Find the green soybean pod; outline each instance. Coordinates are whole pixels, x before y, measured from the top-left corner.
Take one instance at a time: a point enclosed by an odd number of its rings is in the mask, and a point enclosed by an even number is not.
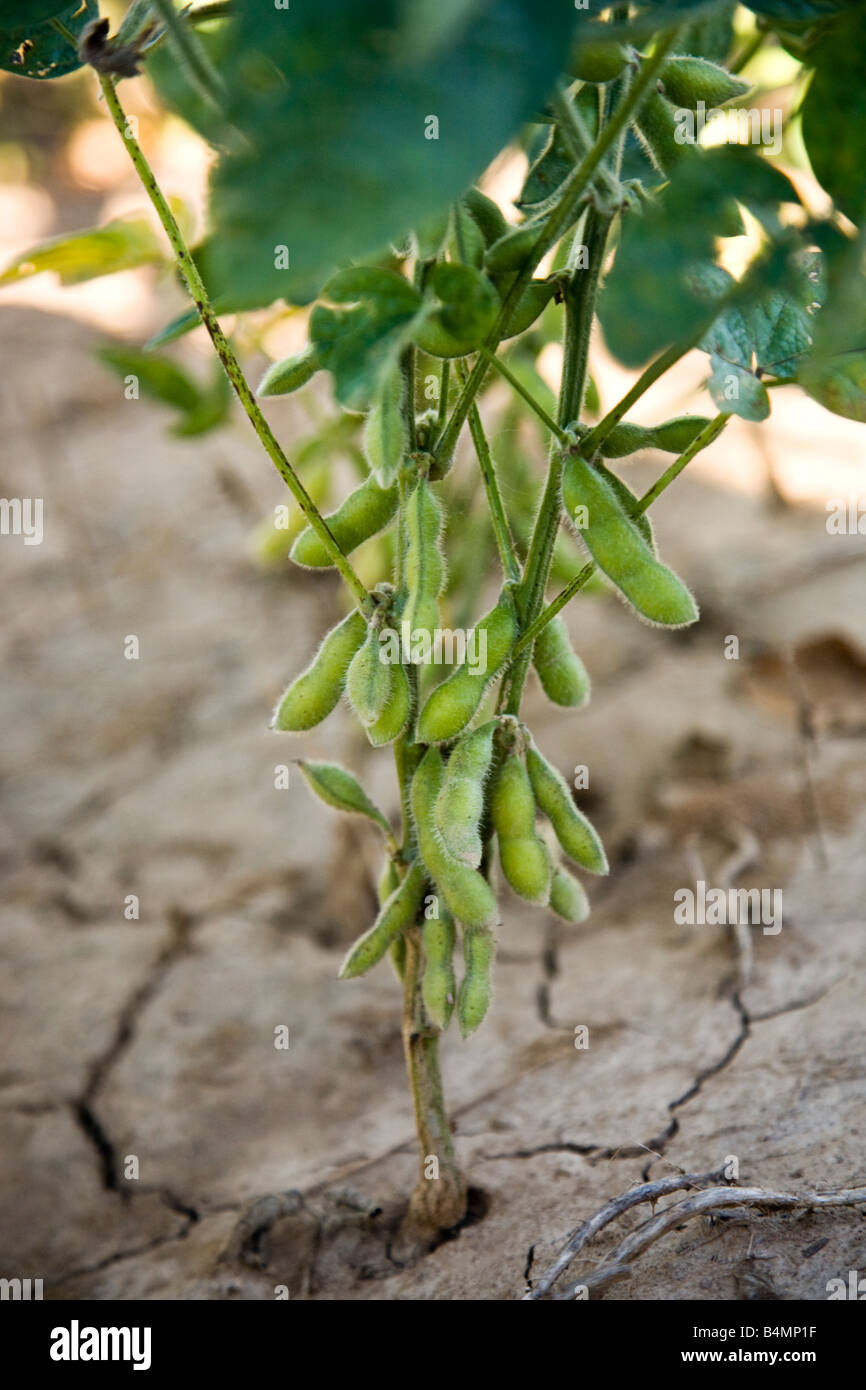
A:
[[[490,1003],[492,991],[491,971],[495,950],[495,939],[491,931],[480,929],[466,929],[463,936],[465,972],[458,994],[457,1013],[460,1030],[464,1039],[477,1030],[486,1015]]]
[[[372,474],[347,497],[337,510],[324,518],[332,534],[346,555],[366,540],[376,535],[386,527],[396,514],[399,499],[397,485],[383,489]],[[334,563],[312,526],[308,525],[297,537],[290,552],[290,558],[299,565],[311,568],[329,567]]]
[[[505,665],[516,639],[517,625],[511,594],[505,589],[496,606],[476,626],[477,651],[483,642],[486,646],[484,669],[475,669],[465,662],[429,694],[419,716],[417,733],[419,741],[429,743],[447,742],[462,732],[476,713],[486,690]]]
[[[496,282],[502,277],[508,278],[521,269],[531,254],[540,234],[541,228],[538,222],[527,222],[515,228],[511,228],[486,251],[484,259],[484,269]]]
[[[624,513],[638,530],[654,554],[656,553],[655,541],[649,517],[645,512],[637,512],[639,500],[622,478],[611,470],[599,459],[593,465],[596,472],[607,482],[614,493]]]
[[[421,479],[409,498],[406,507],[406,531],[405,578],[408,593],[401,620],[409,625],[409,632],[424,631],[433,632],[439,625],[438,597],[444,582],[444,568],[440,548],[440,536],[442,525],[442,511],[439,503],[426,481]]]
[[[391,695],[393,678],[393,666],[383,660],[378,629],[372,626],[368,630],[367,637],[353,658],[348,669],[346,683],[346,693],[357,716],[365,727],[373,726],[382,716]]]
[[[619,43],[579,43],[575,51],[570,66],[571,75],[581,81],[596,84],[603,84],[614,80],[625,68],[627,60],[627,53]]]
[[[425,959],[425,965],[422,980],[422,997],[427,1012],[434,1024],[443,1031],[448,1028],[457,993],[453,964],[453,955],[456,938],[454,921],[448,912],[443,909],[438,919],[425,920],[422,925],[422,936]]]
[[[745,93],[751,84],[705,58],[681,55],[666,58],[659,75],[667,96],[675,106],[696,110],[700,101],[710,108],[716,108]]]
[[[498,838],[499,857],[503,873],[511,888],[523,899],[537,905],[548,904],[553,871],[553,864],[549,850],[544,840],[534,834],[528,837],[508,839]]]
[[[327,634],[312,662],[289,686],[278,703],[270,725],[280,731],[299,732],[312,728],[323,720],[335,708],[342,694],[348,668],[355,654],[364,642],[368,626],[358,610],[354,610]]]
[[[507,329],[503,335],[503,339],[511,338],[525,331],[539,316],[550,301],[556,290],[556,280],[539,280],[533,279],[529,283],[518,301]]]
[[[655,437],[655,447],[667,452],[679,454],[685,451],[711,422],[707,417],[684,415],[669,420],[656,427],[653,432]]]
[[[617,458],[626,457],[642,449],[650,448],[656,446],[656,433],[654,429],[630,421],[620,421],[613,428],[600,446],[600,453],[607,458]]]
[[[423,868],[416,861],[410,867],[402,882],[386,901],[382,907],[373,926],[354,943],[344,960],[339,973],[339,979],[354,978],[365,973],[381,959],[397,937],[414,923],[420,909],[426,878]]]
[[[564,778],[543,756],[535,746],[531,744],[526,753],[527,768],[536,804],[549,820],[562,848],[571,859],[589,872],[603,874],[608,873],[608,863],[600,838],[589,820],[578,811]]]
[[[411,713],[411,688],[405,668],[399,664],[392,664],[391,669],[391,681],[389,694],[379,717],[365,729],[371,744],[376,747],[392,742],[404,731]]]
[[[389,855],[384,861],[377,884],[377,895],[380,908],[400,884],[400,878],[394,861]]]
[[[479,867],[483,851],[480,829],[484,806],[484,785],[491,765],[493,750],[493,736],[498,721],[492,720],[478,729],[464,735],[452,751],[446,769],[442,788],[435,803],[434,814],[436,828],[448,853],[475,868]]]
[[[652,162],[659,171],[666,175],[694,148],[694,142],[689,138],[684,123],[679,123],[672,105],[657,91],[650,90],[634,119],[634,123],[638,134]]]
[[[387,372],[377,392],[365,421],[363,433],[363,450],[373,476],[380,487],[387,490],[393,486],[396,475],[408,447],[408,435],[403,410],[404,381],[401,370],[396,366]]]
[[[497,774],[491,797],[491,818],[497,834],[500,861],[505,878],[516,893],[530,902],[544,904],[548,900],[553,868],[548,846],[537,836],[535,829],[535,799],[527,770],[521,758],[511,753],[504,760]]]
[[[527,769],[521,757],[513,753],[505,757],[495,777],[490,800],[490,809],[493,826],[501,839],[522,839],[533,836],[535,832],[535,799]]]
[[[560,866],[555,869],[550,891],[549,905],[556,914],[570,923],[576,924],[586,919],[590,910],[585,891],[577,879],[569,872]]]
[[[283,395],[293,392],[308,382],[321,366],[317,346],[310,344],[299,353],[272,364],[259,383],[256,394],[263,397]]]
[[[486,244],[481,228],[461,201],[452,205],[446,249],[452,261],[458,262],[480,268],[482,264]]]
[[[579,508],[585,508],[587,521],[579,533],[595,562],[639,613],[651,622],[668,626],[685,626],[697,620],[698,612],[693,597],[680,579],[657,559],[638,526],[628,517],[614,489],[599,471],[576,454],[568,459],[564,469],[562,495],[567,514],[574,520]]]
[[[491,246],[510,230],[509,225],[498,205],[473,185],[462,197],[463,203],[481,231],[486,247]]]
[[[590,694],[590,679],[583,663],[572,646],[564,621],[558,616],[553,618],[541,632],[535,642],[533,649],[533,665],[546,695],[554,703],[562,707],[578,708],[588,701]]]
[[[434,747],[427,750],[413,777],[411,789],[411,805],[419,854],[447,908],[456,920],[470,927],[489,927],[498,919],[496,899],[486,879],[476,870],[448,855],[435,830],[434,810],[444,777],[444,764],[439,749]]]

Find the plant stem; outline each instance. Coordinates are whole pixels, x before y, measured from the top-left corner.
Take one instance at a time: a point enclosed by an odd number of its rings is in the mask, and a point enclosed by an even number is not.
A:
[[[162,20],[170,43],[181,63],[186,68],[200,92],[220,109],[225,95],[221,81],[197,35],[189,27],[186,18],[175,9],[173,0],[151,0],[152,7]]]
[[[565,433],[534,398],[531,394],[515,376],[503,361],[483,346],[479,352],[502,376],[512,388],[526,403],[550,432],[562,442],[566,440]],[[471,410],[475,408],[474,403],[470,408],[470,420]]]
[[[692,443],[667,469],[639,500],[632,513],[633,518],[643,514],[697,454],[710,445],[727,425],[730,415],[721,412],[705,428]],[[530,648],[541,631],[567,604],[570,600],[586,583],[597,568],[594,562],[588,562],[569,583],[543,610],[524,632],[516,644],[514,651],[515,657]]]
[[[563,185],[560,200],[544,222],[532,251],[514,280],[484,346],[493,354],[506,333],[516,306],[537,265],[574,219],[579,204],[600,163],[634,114],[665,58],[676,37],[676,27],[662,31],[654,55],[642,65],[640,73],[610,121],[601,131],[594,145]],[[488,368],[487,360],[479,355],[449,420],[436,445],[435,456],[443,464],[450,459],[459,433]]]
[[[565,297],[564,358],[558,405],[558,418],[562,426],[579,415],[586,378],[589,344],[595,301],[611,218],[590,207],[582,233],[587,250],[587,268],[574,273]],[[563,463],[562,451],[552,444],[549,454],[547,479],[533,530],[519,597],[520,618],[523,625],[532,625],[542,607],[561,514],[560,488]],[[518,714],[531,657],[531,647],[520,643],[508,678],[507,713]]]
[[[369,612],[373,601],[341,549],[274,436],[243,374],[237,359],[220,326],[201,277],[176,221],[141,148],[128,129],[126,116],[116,93],[114,82],[110,77],[100,74],[99,79],[108,110],[129,152],[131,160],[171,244],[183,280],[242,406],[263,446],[324,546],[362,611]]]
[[[494,534],[506,580],[516,581],[520,580],[520,570],[493,463],[477,404],[473,401],[469,415],[469,426],[486,491]]]
[[[419,1179],[411,1198],[404,1228],[405,1234],[428,1240],[438,1232],[455,1226],[463,1219],[466,1209],[466,1186],[458,1167],[451,1133],[445,1109],[438,1052],[439,1031],[427,1018],[421,992],[424,957],[420,927],[416,925],[407,930],[404,976],[403,1044],[419,1142]]]
[[[582,440],[586,458],[595,453],[617,424],[637,400],[641,398],[652,385],[695,346],[706,330],[708,324],[702,323],[700,330],[685,340],[671,346],[649,365],[625,395]]]

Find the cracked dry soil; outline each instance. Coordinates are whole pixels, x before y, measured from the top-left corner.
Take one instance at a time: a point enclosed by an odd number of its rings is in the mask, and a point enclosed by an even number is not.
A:
[[[736,1159],[740,1181],[797,1190],[864,1183],[863,943],[866,692],[863,538],[828,538],[820,511],[786,509],[688,477],[669,496],[657,522],[665,551],[696,587],[705,613],[699,630],[673,638],[639,626],[614,600],[586,600],[571,610],[573,633],[594,679],[594,701],[577,716],[551,711],[534,691],[527,717],[541,745],[563,768],[591,764],[590,810],[611,852],[611,879],[591,885],[593,917],[573,931],[506,901],[493,1014],[469,1044],[448,1034],[442,1060],[460,1154],[474,1188],[469,1221],[421,1262],[405,1263],[396,1232],[416,1166],[401,1054],[398,988],[386,967],[351,985],[334,978],[343,949],[371,918],[377,839],[313,802],[299,780],[277,792],[273,765],[289,756],[266,727],[273,699],[337,611],[335,586],[320,577],[263,577],[247,559],[250,514],[264,514],[278,494],[241,427],[191,448],[166,438],[160,413],[140,402],[134,436],[74,325],[22,309],[5,311],[18,349],[4,376],[5,495],[45,495],[47,535],[41,548],[4,548],[2,854],[0,1276],[42,1277],[49,1298],[271,1299],[280,1284],[296,1299],[519,1299],[582,1219],[632,1184],[682,1170],[708,1173]],[[856,1209],[707,1218],[665,1238],[603,1296],[613,1299],[823,1299],[827,1280],[866,1265],[865,1215]],[[750,934],[751,970],[728,928],[675,926],[672,893],[695,881],[784,889],[784,927],[777,935]],[[306,752],[355,765],[382,804],[397,810],[388,759],[371,755],[341,711],[304,741]],[[643,1213],[632,1213],[583,1251],[584,1268],[598,1263]],[[27,359],[43,361],[51,397],[25,371]],[[291,438],[292,408],[278,404],[274,422]],[[123,660],[123,638],[139,636],[140,661]],[[722,657],[729,633],[741,637],[739,662]],[[124,919],[129,894],[140,900],[139,920]],[[289,1050],[273,1047],[278,1026],[289,1027]],[[737,450],[737,424],[719,447]],[[811,416],[800,448],[815,443]]]

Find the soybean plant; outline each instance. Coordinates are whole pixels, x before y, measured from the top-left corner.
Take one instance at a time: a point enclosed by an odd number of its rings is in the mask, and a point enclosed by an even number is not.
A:
[[[866,165],[866,122],[847,111],[864,87],[850,60],[862,48],[852,5],[747,1],[751,16],[725,2],[615,5],[599,14],[528,0],[458,0],[443,19],[429,6],[335,0],[327,6],[274,7],[251,0],[180,8],[136,0],[114,38],[94,6],[47,0],[31,24],[22,4],[1,36],[26,76],[45,78],[91,64],[107,111],[158,215],[193,307],[158,336],[163,345],[203,322],[242,408],[299,507],[292,563],[341,575],[348,608],[280,698],[271,723],[281,735],[304,735],[346,700],[373,748],[391,747],[399,796],[399,825],[378,808],[349,769],[298,757],[310,790],[339,811],[366,817],[384,840],[379,915],[346,955],[339,977],[352,982],[388,958],[403,987],[403,1035],[422,1163],[405,1228],[422,1243],[462,1221],[467,1201],[443,1100],[436,1040],[455,1018],[464,1039],[480,1029],[490,1006],[501,903],[498,874],[527,904],[577,925],[590,909],[580,874],[607,874],[605,849],[548,750],[541,751],[520,713],[532,669],[552,703],[577,712],[590,698],[590,678],[559,614],[581,589],[608,585],[647,623],[673,630],[699,619],[690,587],[661,558],[647,511],[694,458],[720,436],[731,414],[758,421],[770,413],[769,390],[796,381],[830,410],[866,420],[863,318],[862,168]],[[705,148],[698,142],[697,115],[746,98],[750,60],[782,43],[813,75],[801,108],[804,139],[830,211],[814,214],[779,167],[749,146]],[[191,251],[120,101],[117,82],[144,67],[166,101],[210,142],[214,153],[207,232]],[[258,401],[304,389],[325,375],[346,421],[332,436],[350,442],[365,474],[326,515],[275,437]],[[250,387],[218,316],[287,302],[306,314],[308,344]],[[694,349],[708,354],[714,413],[644,424],[627,417],[650,386]],[[485,405],[491,382],[513,393],[511,410],[540,430],[548,446],[541,482]],[[640,375],[603,415],[589,370],[590,335],[597,314],[612,354]],[[514,140],[526,151],[529,167],[514,206],[503,208],[476,185],[484,167]],[[450,617],[470,605],[474,644],[443,678],[435,654]],[[645,449],[676,456],[645,494],[635,495],[620,462]],[[564,358],[556,401],[538,373],[539,352],[558,333]],[[742,212],[756,228],[739,281],[722,265],[721,247],[747,234]],[[63,242],[20,258],[7,280],[51,264]],[[363,581],[353,558],[377,536],[378,572]],[[137,262],[115,223],[112,260],[90,273]],[[476,483],[487,509],[483,533],[467,522]],[[477,578],[495,571],[496,588],[479,602]],[[465,425],[474,457],[454,463]]]

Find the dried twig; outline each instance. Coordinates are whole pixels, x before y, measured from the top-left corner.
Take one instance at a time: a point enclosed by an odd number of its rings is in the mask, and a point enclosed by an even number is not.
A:
[[[607,1263],[552,1296],[557,1301],[574,1300],[577,1290],[596,1291],[631,1274],[631,1262],[656,1241],[692,1218],[717,1210],[737,1208],[765,1211],[850,1206],[866,1203],[866,1187],[820,1192],[791,1193],[762,1188],[725,1186],[709,1188],[670,1206],[629,1234],[615,1250]],[[637,1189],[611,1202],[580,1228],[528,1298],[539,1298],[550,1290],[552,1285],[573,1257],[599,1229],[638,1201],[652,1200],[664,1192],[695,1186],[707,1181],[707,1177],[684,1175],[681,1179],[669,1178]]]

